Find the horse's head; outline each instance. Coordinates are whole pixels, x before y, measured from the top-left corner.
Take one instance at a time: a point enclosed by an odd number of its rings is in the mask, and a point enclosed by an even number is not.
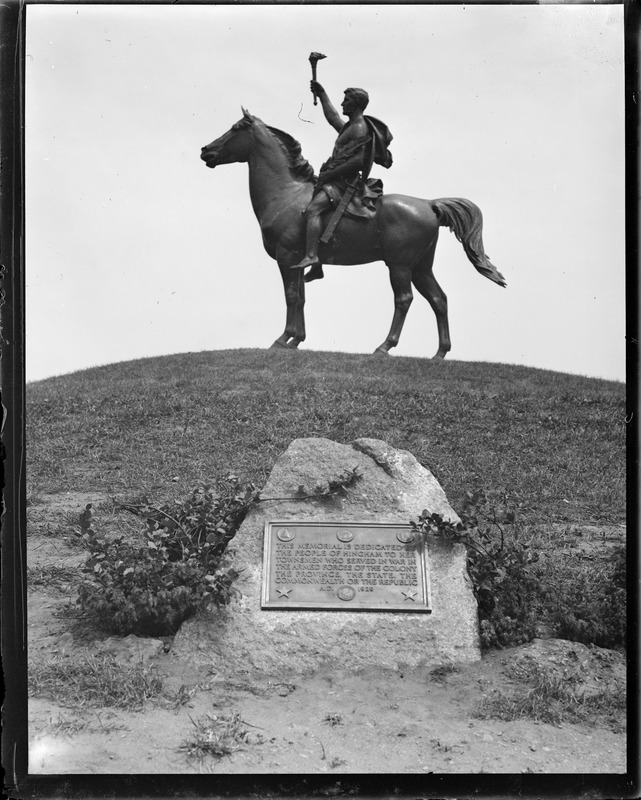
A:
[[[252,136],[251,129],[256,118],[243,108],[243,117],[227,132],[201,149],[201,159],[206,163],[207,167],[214,168],[216,165],[248,161],[252,143]]]

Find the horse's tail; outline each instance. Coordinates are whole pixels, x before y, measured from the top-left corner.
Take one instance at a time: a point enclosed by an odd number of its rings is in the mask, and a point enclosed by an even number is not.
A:
[[[472,202],[463,198],[442,198],[430,201],[437,216],[440,226],[448,226],[462,244],[466,254],[473,265],[481,274],[503,287],[507,285],[505,279],[491,262],[484,250],[482,235],[482,226],[483,220],[480,208]]]

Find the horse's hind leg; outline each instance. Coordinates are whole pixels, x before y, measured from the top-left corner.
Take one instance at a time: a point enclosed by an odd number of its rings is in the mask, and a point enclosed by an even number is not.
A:
[[[305,338],[304,306],[305,302],[305,286],[302,276],[302,270],[291,270],[288,265],[278,264],[283,281],[286,304],[286,325],[283,334],[274,341],[272,348],[296,348]]]
[[[375,350],[375,353],[386,354],[391,348],[397,346],[406,316],[413,299],[411,283],[411,270],[408,268],[394,268],[388,264],[390,271],[390,279],[394,295],[394,299],[395,309],[392,324],[386,340]]]
[[[433,247],[426,260],[416,267],[412,275],[412,282],[421,295],[426,298],[435,314],[437,322],[439,341],[438,350],[433,358],[444,358],[451,348],[448,319],[447,297],[436,280],[432,272],[432,266],[435,248]]]

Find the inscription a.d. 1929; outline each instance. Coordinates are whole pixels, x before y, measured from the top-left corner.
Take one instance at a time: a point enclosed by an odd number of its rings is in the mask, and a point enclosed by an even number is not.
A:
[[[262,608],[331,608],[347,610],[372,609],[381,610],[430,611],[429,585],[426,555],[416,549],[413,532],[407,526],[384,524],[349,523],[344,524],[302,523],[266,523]]]

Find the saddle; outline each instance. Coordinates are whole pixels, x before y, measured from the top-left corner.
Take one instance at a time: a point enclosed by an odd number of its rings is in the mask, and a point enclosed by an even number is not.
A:
[[[383,193],[383,180],[369,178],[365,180],[359,176],[357,180],[356,188],[350,201],[343,213],[353,218],[373,219],[376,213],[377,201]],[[322,185],[322,189],[328,194],[333,206],[336,210],[347,191],[352,191],[353,183],[347,180],[340,180]]]

